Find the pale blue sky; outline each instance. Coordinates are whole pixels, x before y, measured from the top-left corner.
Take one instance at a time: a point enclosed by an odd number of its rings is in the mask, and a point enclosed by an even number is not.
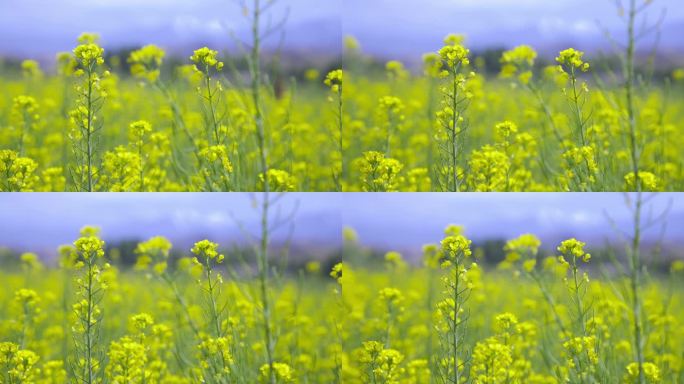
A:
[[[31,56],[46,60],[51,60],[56,52],[72,50],[78,35],[84,31],[100,33],[105,48],[132,47],[153,43],[163,46],[173,52],[187,54],[204,44],[220,50],[228,48],[235,50],[234,35],[245,42],[249,41],[249,25],[237,0],[42,0],[0,0],[0,36],[8,37],[0,39],[0,55]],[[340,0],[278,0],[264,17],[262,27],[276,24],[287,15],[285,47],[299,51],[328,53],[332,50],[339,54],[341,47]],[[266,47],[277,45],[280,40],[280,35],[272,35],[266,42]]]
[[[355,229],[362,244],[382,249],[419,251],[422,244],[440,242],[446,225],[453,224],[464,225],[468,236],[475,240],[512,238],[525,233],[534,233],[542,239],[547,247],[552,248],[560,241],[569,237],[576,237],[594,244],[603,244],[604,240],[619,241],[619,236],[606,217],[610,216],[620,230],[631,232],[632,217],[627,207],[624,193],[428,193],[370,194],[356,193],[345,196],[344,204],[343,223]],[[651,211],[655,217],[670,205],[664,241],[684,249],[684,193],[662,193],[652,199],[645,211],[645,218]],[[654,242],[659,238],[661,228],[658,224],[643,234],[645,242]]]
[[[122,193],[2,193],[0,197],[0,246],[51,254],[61,244],[68,244],[77,238],[79,229],[85,225],[101,226],[103,239],[108,241],[125,240],[141,240],[158,235],[166,236],[179,246],[187,248],[196,241],[207,238],[225,245],[236,242],[245,244],[246,233],[254,235],[259,233],[259,212],[253,205],[254,197],[260,200],[261,194],[237,193]],[[307,193],[291,193],[279,199],[277,206],[272,211],[271,220],[288,223],[278,226],[272,235],[273,243],[282,243],[290,237],[294,244],[317,248],[336,249],[341,242],[339,196],[332,194],[325,198],[307,198]]]
[[[290,193],[281,200],[279,206],[283,216],[298,206],[294,220],[293,242],[303,246],[331,249],[339,247],[342,226],[350,226],[357,231],[362,244],[380,249],[418,251],[423,244],[440,241],[444,227],[451,223],[464,225],[469,236],[476,240],[491,238],[510,238],[528,232],[538,234],[550,248],[564,238],[573,236],[598,245],[607,239],[616,240],[616,234],[608,223],[605,214],[609,214],[621,229],[630,229],[631,218],[622,193],[316,193]],[[84,193],[16,194],[0,194],[0,245],[50,254],[59,245],[73,241],[82,226],[88,224],[101,226],[105,240],[143,239],[156,235],[163,235],[186,247],[193,242],[206,237],[225,244],[244,239],[236,223],[238,219],[251,233],[257,233],[259,217],[251,202],[252,195],[244,193],[174,193],[150,194]],[[665,239],[668,244],[684,249],[684,193],[664,193],[657,196],[649,207],[656,214],[672,202]],[[658,238],[660,227],[644,233],[645,242],[652,242]],[[281,242],[287,237],[288,229],[275,233],[274,242]]]
[[[285,48],[308,54],[322,54],[339,53],[342,33],[356,36],[366,52],[386,58],[417,59],[422,53],[438,49],[443,36],[450,32],[466,34],[471,47],[511,46],[526,42],[548,53],[573,45],[589,51],[608,46],[598,27],[598,21],[618,38],[624,37],[624,28],[615,8],[614,0],[285,0],[279,0],[271,13],[274,21],[289,11]],[[248,34],[248,26],[236,0],[12,0],[0,0],[0,54],[51,60],[56,52],[71,49],[78,34],[84,31],[100,32],[106,48],[137,46],[148,43],[156,43],[176,52],[185,54],[205,43],[218,48],[234,49],[229,34],[231,30],[243,38]],[[682,56],[684,44],[679,36],[684,28],[684,8],[679,0],[655,0],[649,13],[651,20],[657,19],[662,9],[667,9],[661,42],[663,53],[669,57]],[[276,38],[270,41],[271,45],[278,43]]]
[[[543,52],[554,53],[559,49],[574,46],[587,51],[609,47],[598,25],[608,30],[618,39],[624,39],[626,29],[616,9],[614,0],[360,0],[345,0],[343,11],[343,28],[346,33],[356,35],[365,49],[383,56],[412,57],[421,52],[437,50],[440,46],[443,36],[449,33],[461,33],[467,36],[467,44],[474,48],[499,47],[510,47],[521,44],[529,44]],[[684,46],[680,37],[684,27],[684,8],[679,0],[655,0],[647,13],[652,21],[657,19],[664,8],[667,13],[663,23],[661,45],[667,51],[681,54]],[[621,0],[625,4],[630,0]]]

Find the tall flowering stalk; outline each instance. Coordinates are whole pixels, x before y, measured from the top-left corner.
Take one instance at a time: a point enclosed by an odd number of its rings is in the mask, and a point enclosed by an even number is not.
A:
[[[564,241],[559,245],[557,249],[560,253],[559,260],[562,264],[568,265],[572,276],[572,280],[566,280],[566,284],[572,293],[576,311],[576,322],[577,330],[583,334],[587,333],[586,325],[588,318],[588,310],[583,302],[586,294],[589,278],[586,272],[580,275],[579,264],[580,261],[587,263],[592,256],[584,250],[585,243],[572,238]]]
[[[221,117],[218,110],[222,102],[222,98],[223,88],[220,81],[212,81],[213,70],[220,71],[225,64],[217,59],[218,52],[205,47],[194,51],[190,59],[194,64],[193,69],[202,75],[202,86],[198,87],[198,91],[202,99],[205,112],[205,116],[206,138],[209,143],[216,145],[224,142],[226,133],[225,128],[221,123]]]
[[[276,0],[253,0],[251,4],[251,26],[252,48],[248,56],[249,68],[251,79],[251,92],[253,108],[253,117],[258,149],[260,174],[267,178],[269,174],[269,157],[263,110],[263,103],[261,91],[262,81],[261,54],[261,46],[263,35],[261,29],[261,19],[264,12],[274,4]],[[269,235],[270,183],[266,180],[262,183],[261,212],[261,234],[257,251],[260,299],[262,311],[263,331],[267,361],[261,375],[271,384],[277,384],[276,370],[274,366],[275,342],[272,326],[272,312],[268,290],[269,280],[269,260],[268,249],[270,240]]]
[[[104,103],[106,95],[101,82],[102,78],[109,75],[108,71],[101,71],[104,63],[104,49],[95,43],[96,38],[87,34],[79,40],[83,43],[76,47],[73,52],[77,65],[74,75],[82,80],[76,87],[77,94],[76,103],[77,107],[69,113],[73,128],[70,134],[73,143],[73,152],[78,163],[76,168],[72,170],[72,176],[77,190],[90,192],[95,190],[97,181],[98,167],[98,156],[99,134],[102,128],[102,120],[98,116]]]
[[[223,280],[221,275],[213,271],[214,263],[219,264],[224,260],[224,255],[218,253],[218,244],[207,240],[203,240],[194,244],[191,251],[196,257],[194,262],[202,264],[206,284],[203,289],[207,295],[209,316],[210,320],[210,329],[215,337],[219,337],[223,334],[221,327],[222,312],[220,310],[217,302],[219,297]]]
[[[201,341],[198,346],[200,357],[204,371],[203,380],[212,383],[231,383],[230,373],[233,360],[229,351],[230,341],[225,332],[223,323],[224,319],[225,305],[219,304],[223,281],[221,274],[214,271],[214,266],[223,263],[224,255],[218,253],[218,244],[207,240],[203,240],[194,244],[191,251],[195,256],[194,262],[202,267],[204,278],[202,282],[202,289],[207,302],[206,315],[208,322],[205,334],[200,333]]]
[[[199,159],[202,179],[206,190],[210,191],[217,190],[231,190],[231,176],[233,169],[226,144],[227,128],[223,123],[225,112],[221,112],[223,89],[220,81],[212,81],[213,71],[220,71],[225,64],[217,59],[218,52],[205,47],[194,51],[190,58],[194,65],[194,70],[202,75],[202,86],[198,87],[198,91],[203,101],[206,135],[206,145],[200,145],[199,154]]]
[[[624,60],[624,71],[625,81],[624,85],[626,106],[629,131],[630,157],[632,172],[634,179],[638,181],[639,175],[639,158],[640,154],[637,142],[637,133],[636,110],[634,98],[635,71],[634,64],[634,59],[636,39],[635,34],[635,25],[636,17],[639,11],[636,4],[636,0],[629,0],[629,4],[627,28],[628,39],[627,40],[626,52]],[[643,366],[643,360],[639,360],[639,382],[644,383],[642,364]],[[640,193],[641,190],[640,183],[635,183],[635,190]],[[652,1],[648,0],[646,5]]]
[[[268,160],[268,149],[263,112],[261,89],[262,76],[261,61],[261,42],[262,44],[261,18],[266,9],[275,3],[275,0],[266,0],[264,5],[261,0],[253,0],[251,12],[251,24],[252,48],[248,57],[249,63],[249,69],[251,77],[251,88],[253,108],[253,116],[255,127],[256,138],[259,151],[259,161],[260,173],[264,175],[268,174],[269,167]],[[269,193],[267,184],[264,188],[264,192]],[[275,380],[274,375],[271,373],[271,382]],[[272,363],[268,365],[272,368]]]
[[[559,52],[559,57],[556,57],[556,61],[559,65],[558,69],[560,73],[566,75],[570,85],[569,89],[564,88],[563,91],[570,101],[576,128],[574,135],[574,139],[578,145],[587,145],[586,129],[588,117],[584,114],[583,109],[588,93],[588,85],[584,82],[580,83],[578,75],[582,72],[588,72],[590,65],[583,60],[584,53],[571,48]]]
[[[87,384],[98,383],[102,381],[102,363],[103,357],[100,342],[100,329],[103,316],[101,308],[99,304],[104,296],[104,292],[107,287],[106,282],[103,278],[103,268],[108,268],[109,264],[102,265],[101,261],[104,256],[104,242],[98,236],[98,229],[91,227],[85,227],[81,232],[81,237],[73,243],[77,258],[75,268],[80,271],[76,279],[76,295],[79,299],[73,306],[76,321],[72,328],[74,332],[75,350],[79,356],[74,362],[74,372],[79,382]]]
[[[467,352],[465,342],[467,321],[469,316],[465,306],[470,294],[472,287],[468,274],[470,267],[466,265],[467,260],[471,258],[472,254],[470,247],[471,241],[462,234],[462,227],[451,225],[445,231],[446,236],[441,242],[441,268],[447,272],[442,279],[444,286],[444,299],[437,304],[437,310],[440,320],[438,327],[440,334],[444,357],[438,364],[444,382],[457,384],[464,382],[463,373],[466,363]]]
[[[467,128],[467,123],[465,116],[472,94],[466,89],[467,78],[473,74],[464,75],[464,70],[469,64],[469,50],[462,45],[462,38],[455,35],[448,35],[444,41],[445,45],[438,52],[442,62],[442,67],[438,77],[445,79],[440,89],[442,94],[442,108],[436,114],[440,130],[437,136],[440,138],[439,143],[442,155],[442,166],[441,175],[443,179],[442,189],[449,191],[460,191],[463,180],[462,169],[459,168],[464,148],[464,135]]]
[[[635,52],[637,40],[645,34],[647,30],[644,24],[638,36],[635,27],[637,16],[648,8],[653,2],[649,0],[638,6],[636,0],[629,0],[627,12],[627,42],[623,62],[625,99],[629,137],[629,146],[631,166],[631,174],[626,175],[625,179],[628,184],[631,178],[632,186],[637,195],[632,212],[634,216],[633,231],[629,252],[631,302],[633,322],[633,339],[636,363],[636,371],[639,384],[646,383],[644,348],[644,337],[642,307],[642,300],[640,291],[642,282],[642,269],[640,257],[641,225],[642,208],[644,201],[642,194],[646,183],[644,179],[652,175],[647,172],[641,172],[639,161],[641,154],[638,141],[637,110],[635,99]],[[622,12],[622,2],[619,0],[620,11]],[[650,184],[655,185],[655,179]]]
[[[637,377],[640,384],[646,383],[646,376],[644,370],[645,363],[644,350],[645,345],[642,294],[642,264],[640,256],[642,221],[642,211],[644,202],[643,193],[638,186],[632,209],[633,219],[633,230],[630,243],[628,248],[629,264],[629,273],[631,300],[631,305],[633,328],[633,343],[636,366]]]
[[[592,256],[584,250],[585,243],[572,238],[561,242],[557,249],[560,254],[558,258],[559,262],[570,269],[571,279],[565,278],[564,282],[571,294],[571,302],[574,306],[575,315],[574,330],[573,334],[566,333],[566,339],[563,344],[568,361],[567,372],[563,374],[564,381],[576,383],[597,382],[597,370],[602,368],[599,362],[597,334],[596,330],[588,328],[592,317],[590,304],[585,303],[589,282],[588,274],[584,272],[580,275],[580,262],[588,263]]]
[[[560,143],[564,148],[563,158],[567,164],[567,170],[562,182],[568,189],[571,185],[574,191],[578,189],[585,191],[591,190],[593,185],[596,181],[596,175],[598,171],[596,160],[596,149],[594,144],[589,142],[587,131],[591,114],[584,111],[589,91],[586,82],[580,82],[579,75],[589,70],[590,65],[583,60],[583,52],[570,48],[560,52],[556,60],[559,65],[557,70],[566,77],[569,84],[569,88],[563,88],[563,92],[569,100],[572,112],[571,117],[574,121],[574,129],[572,133],[572,141],[564,141]]]
[[[342,191],[342,186],[341,179],[346,175],[344,167],[343,124],[343,69],[337,69],[328,73],[325,78],[324,84],[329,87],[335,98],[331,97],[328,99],[336,103],[336,123],[338,132],[337,133],[337,147],[339,154],[340,163],[337,167],[337,171],[333,170],[334,180],[335,178],[336,191]]]
[[[275,339],[273,333],[271,302],[269,292],[269,275],[270,271],[268,250],[270,241],[269,234],[270,227],[269,220],[269,216],[270,200],[268,183],[264,183],[264,193],[262,194],[261,209],[261,234],[258,249],[258,261],[259,289],[261,305],[264,337],[264,341],[266,345],[267,369],[267,376],[271,384],[276,384],[277,380],[274,367],[275,359]]]
[[[333,290],[335,297],[335,299],[338,303],[337,307],[338,311],[333,315],[332,322],[334,326],[337,344],[334,350],[334,366],[333,370],[334,378],[334,383],[338,384],[342,382],[343,368],[343,363],[341,357],[344,350],[344,343],[345,341],[342,335],[343,331],[343,324],[344,316],[348,308],[344,300],[342,291],[343,279],[343,262],[339,262],[333,266],[329,274],[329,276],[337,282]]]

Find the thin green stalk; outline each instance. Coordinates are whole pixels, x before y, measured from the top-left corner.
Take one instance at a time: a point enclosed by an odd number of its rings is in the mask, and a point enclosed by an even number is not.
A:
[[[579,130],[576,134],[578,134],[579,141],[578,141],[581,146],[585,146],[586,144],[584,122],[584,118],[582,112],[582,106],[580,102],[579,103],[580,96],[577,89],[577,79],[574,66],[570,70],[571,72],[570,77],[571,81],[573,94],[572,93],[573,111],[575,114],[576,123]]]
[[[210,69],[209,65],[205,65],[205,76],[204,76],[207,93],[206,99],[208,103],[209,109],[209,116],[211,119],[211,125],[214,141],[216,145],[220,143],[218,128],[218,123],[216,117],[215,109],[214,104],[214,96],[215,92],[212,92],[211,85],[210,73]]]
[[[24,302],[22,307],[23,311],[23,316],[22,327],[20,336],[20,340],[19,344],[21,349],[24,349],[26,344],[26,333],[27,335],[30,320],[29,316],[30,314],[28,306],[28,303]]]
[[[449,134],[450,146],[450,160],[451,170],[453,174],[453,191],[458,192],[459,188],[457,168],[458,145],[457,138],[457,125],[458,115],[456,114],[457,102],[457,93],[458,87],[456,69],[452,74],[452,93],[449,99],[451,104],[451,108],[454,114],[451,121]]]
[[[139,165],[140,169],[139,175],[140,179],[140,192],[144,192],[145,191],[144,180],[144,170],[145,166],[144,159],[144,154],[143,147],[142,142],[138,149],[139,161],[140,161]]]
[[[186,317],[189,325],[195,335],[198,336],[199,334],[199,330],[191,316],[188,306],[177,287],[175,283],[168,274],[169,273],[164,272],[161,276],[162,278],[172,290],[176,299],[176,300],[183,310]]]
[[[213,281],[212,274],[211,259],[207,256],[205,259],[205,267],[207,282],[207,293],[209,298],[211,323],[213,326],[214,337],[218,338],[223,337],[223,332],[221,329],[221,325],[220,312],[217,307],[217,297],[220,292],[220,286],[218,292],[216,292],[216,286],[221,283],[220,280]],[[226,371],[226,365],[224,352],[223,350],[219,350],[223,371]]]
[[[625,61],[625,94],[629,132],[630,156],[635,189],[637,194],[634,209],[633,234],[630,253],[630,285],[632,296],[633,335],[636,358],[638,366],[638,378],[639,384],[645,384],[645,375],[643,367],[644,361],[643,351],[642,306],[640,293],[641,283],[640,246],[641,213],[643,201],[641,183],[639,177],[639,156],[637,146],[637,133],[634,96],[634,84],[635,72],[634,68],[635,38],[635,31],[634,26],[637,13],[636,0],[630,0],[628,15],[628,37]]]
[[[93,291],[94,259],[92,257],[88,259],[87,268],[87,282],[85,287],[86,289],[87,311],[85,324],[86,326],[84,334],[85,355],[84,378],[85,383],[90,384],[94,382],[94,370],[92,358],[93,352],[94,335],[93,334],[93,316],[94,298]]]
[[[340,167],[341,177],[345,177],[346,173],[345,172],[344,151],[343,142],[343,108],[342,89],[342,85],[339,85],[338,92],[337,114],[338,130],[339,137],[338,140],[338,148],[340,156]],[[338,176],[335,181],[336,181],[336,191],[341,192],[342,188],[340,181]]]
[[[269,229],[268,214],[270,201],[268,192],[266,190],[263,194],[261,224],[261,238],[259,250],[259,280],[262,309],[263,330],[266,344],[267,360],[269,367],[269,376],[271,384],[276,384],[276,379],[275,372],[273,368],[275,343],[273,339],[271,320],[271,313],[270,302],[268,294],[268,288],[269,264],[268,259]],[[265,182],[265,190],[268,183]]]
[[[389,109],[387,112],[387,123],[386,138],[386,142],[385,149],[386,157],[391,157],[391,139],[393,128],[393,114]]]
[[[637,11],[636,6],[636,0],[630,0],[630,4],[628,24],[628,40],[625,65],[626,69],[625,90],[628,123],[629,125],[629,132],[630,150],[632,170],[634,177],[635,187],[638,193],[640,191],[639,172],[639,156],[637,146],[637,133],[634,98],[634,78],[635,74],[634,67],[635,36],[634,25]],[[643,382],[643,373],[640,362],[640,367],[639,372],[640,382]]]
[[[387,304],[388,315],[388,319],[386,328],[385,347],[386,348],[391,348],[391,332],[393,327],[394,317],[393,305],[390,303]]]
[[[458,318],[461,308],[459,286],[459,263],[455,263],[455,269],[456,275],[453,288],[454,310],[454,314],[452,334],[453,362],[453,366],[455,378],[455,384],[459,384],[461,382],[460,377],[459,365],[458,360],[459,354],[458,352],[461,341],[459,336],[458,326],[459,322]]]
[[[209,299],[210,308],[210,314],[212,325],[214,328],[215,337],[222,337],[222,332],[220,328],[220,317],[219,313],[217,309],[216,300],[216,296],[215,287],[216,283],[212,279],[211,261],[209,257],[206,257],[205,262],[205,267],[207,282],[207,291]]]
[[[268,295],[268,282],[269,268],[268,263],[269,227],[268,215],[270,200],[269,202],[268,161],[264,123],[261,107],[261,75],[260,60],[261,38],[260,30],[261,6],[261,0],[254,0],[252,14],[252,49],[250,54],[252,99],[254,110],[254,119],[259,150],[260,168],[263,179],[263,191],[261,211],[261,237],[258,255],[259,259],[259,280],[262,309],[263,330],[266,345],[267,361],[269,368],[269,384],[276,384],[276,376],[274,368],[274,343],[272,331],[270,301]]]
[[[23,113],[23,120],[22,129],[20,133],[19,144],[19,156],[23,156],[24,154],[24,142],[26,133],[29,129],[30,125],[28,121],[29,116],[27,112],[25,110]]]
[[[562,333],[566,335],[566,329],[564,325],[556,308],[555,302],[553,298],[548,290],[544,284],[541,278],[537,272],[531,272],[530,275],[536,283],[541,291],[544,298],[547,303],[552,311],[554,318]]]
[[[63,329],[69,329],[69,317],[66,315],[69,311],[70,279],[69,281],[70,276],[69,271],[67,267],[63,267],[63,288],[61,304],[62,311],[66,316],[63,316],[62,325]],[[63,363],[65,367],[68,367],[69,345],[69,339],[64,336],[62,344],[62,351]]]
[[[638,190],[634,210],[634,221],[633,234],[630,253],[630,285],[632,296],[632,308],[634,345],[639,371],[639,384],[645,384],[645,376],[643,368],[644,361],[643,348],[643,329],[641,287],[642,282],[641,277],[640,244],[641,236],[641,212],[643,203],[642,196],[642,192]]]
[[[261,86],[260,49],[261,38],[259,29],[260,23],[261,9],[260,0],[254,0],[253,4],[252,23],[252,32],[253,44],[250,57],[251,67],[251,75],[252,79],[251,84],[254,109],[254,118],[256,129],[257,140],[259,149],[260,164],[261,172],[264,178],[264,191],[268,193],[268,155],[266,145],[265,129],[261,107],[261,94],[260,90]]]
[[[93,119],[94,115],[92,110],[93,108],[92,92],[93,94],[92,64],[87,68],[88,75],[87,106],[87,116],[86,137],[87,153],[86,151],[87,161],[87,192],[93,192],[93,177],[92,170],[93,163],[92,155],[93,157],[92,139]]]

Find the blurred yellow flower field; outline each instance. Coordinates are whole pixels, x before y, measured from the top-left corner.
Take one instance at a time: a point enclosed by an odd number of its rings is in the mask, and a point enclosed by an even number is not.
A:
[[[165,237],[153,237],[135,245],[136,262],[132,268],[118,267],[119,248],[108,248],[94,227],[85,227],[73,245],[60,247],[58,267],[45,267],[36,254],[23,253],[17,262],[21,269],[3,268],[0,295],[0,383],[19,383],[384,383],[680,383],[684,377],[684,305],[684,262],[674,258],[665,269],[639,261],[636,283],[626,266],[615,260],[615,250],[598,248],[595,256],[588,252],[591,246],[571,237],[548,250],[533,233],[508,240],[499,251],[474,245],[461,226],[449,225],[440,243],[424,245],[420,265],[408,262],[398,251],[380,255],[364,247],[350,228],[344,230],[343,262],[332,265],[313,260],[280,275],[275,264],[255,268],[237,252],[223,254],[219,244],[204,239],[187,250],[175,250]],[[506,255],[496,264],[492,264],[492,252]],[[264,276],[263,267],[273,271]]]
[[[351,165],[345,174],[346,189],[364,191],[563,191],[681,190],[683,177],[678,129],[682,126],[682,85],[675,73],[658,80],[640,79],[631,91],[638,109],[626,110],[624,86],[614,80],[620,77],[618,68],[600,66],[596,70],[580,51],[571,48],[560,52],[554,62],[540,60],[532,47],[522,45],[503,52],[498,59],[501,69],[497,77],[486,76],[488,62],[482,57],[473,58],[462,35],[448,35],[438,52],[423,56],[423,74],[414,76],[398,61],[387,61],[384,72],[377,69],[370,74],[361,72],[354,63],[366,60],[362,52],[348,47],[344,87],[345,163]]]
[[[238,69],[224,65],[217,57],[218,52],[205,47],[196,50],[186,65],[175,67],[164,66],[165,51],[151,44],[134,51],[127,57],[114,57],[105,62],[105,51],[98,44],[97,34],[83,34],[73,52],[58,55],[57,75],[45,76],[36,62],[29,60],[23,62],[23,77],[16,79],[4,76],[0,80],[3,91],[0,97],[0,147],[0,191],[208,191],[263,190],[266,186],[275,191],[336,189],[331,166],[335,160],[335,140],[330,139],[335,113],[328,105],[322,78],[317,75],[284,93],[276,95],[273,87],[259,83],[259,115],[255,111],[251,93],[230,83]],[[126,63],[131,72],[119,75],[122,63]],[[171,72],[160,75],[163,67]],[[265,172],[262,159],[268,159]],[[261,124],[255,123],[257,114]]]
[[[164,237],[155,237],[136,245],[137,263],[133,269],[122,271],[110,264],[120,250],[112,249],[105,254],[105,243],[100,239],[96,228],[85,227],[73,245],[61,247],[58,268],[46,268],[35,254],[28,253],[21,255],[21,270],[4,269],[0,274],[0,384],[85,382],[90,383],[319,383],[339,381],[341,347],[333,332],[340,310],[335,296],[340,290],[334,280],[322,273],[320,263],[312,262],[293,276],[271,276],[264,285],[259,278],[244,274],[249,265],[241,263],[231,254],[230,267],[216,244],[206,240],[199,241],[189,250],[172,253],[172,244]]]
[[[555,253],[541,252],[539,238],[529,233],[510,240],[504,246],[505,258],[494,270],[485,263],[485,251],[472,245],[460,226],[446,227],[442,243],[424,245],[421,266],[411,266],[396,252],[388,252],[381,263],[350,235],[345,246],[342,304],[348,314],[342,326],[344,351],[343,382],[353,383],[680,383],[684,376],[682,312],[684,262],[675,260],[667,272],[656,272],[638,287],[643,303],[640,325],[642,346],[636,347],[634,336],[633,297],[630,292],[630,280],[604,265],[591,267],[594,261],[581,241],[569,239],[558,245]],[[643,357],[642,371],[636,362],[637,348]]]

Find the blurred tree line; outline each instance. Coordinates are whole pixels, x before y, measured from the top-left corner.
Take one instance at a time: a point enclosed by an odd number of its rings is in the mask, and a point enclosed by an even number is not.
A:
[[[333,266],[341,260],[341,250],[335,250],[323,251],[314,249],[308,250],[302,247],[298,247],[291,251],[286,243],[284,246],[271,248],[271,264],[277,265],[279,270],[287,274],[295,274],[304,269],[308,269],[310,273],[317,272],[323,275],[327,275]],[[130,239],[105,244],[105,257],[108,262],[122,270],[131,270],[135,268],[138,256],[135,252],[139,240]],[[256,267],[256,255],[253,248],[234,245],[230,247],[225,247],[220,250],[226,257],[220,268],[230,268],[238,274],[245,273]],[[22,266],[21,257],[22,253],[6,247],[0,247],[0,271],[12,272],[21,270]],[[169,257],[168,264],[170,269],[174,268],[178,259],[191,256],[190,252],[172,248]],[[58,264],[57,260],[47,259],[45,255],[37,255],[42,263],[49,267],[54,267]],[[316,270],[311,270],[311,261],[316,263]]]

